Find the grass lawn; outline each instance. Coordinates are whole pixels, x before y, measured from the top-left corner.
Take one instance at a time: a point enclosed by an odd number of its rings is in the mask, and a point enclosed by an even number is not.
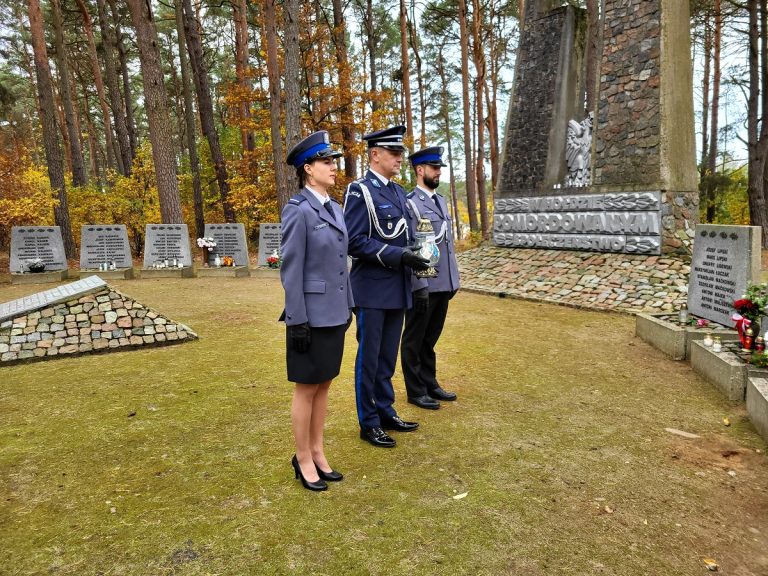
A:
[[[282,307],[282,291],[276,279],[125,280],[114,284],[120,291],[194,329],[200,341],[150,350],[123,352],[0,368],[0,574],[143,575],[273,574],[362,575],[704,575],[704,558],[714,558],[725,575],[768,575],[768,462],[765,445],[748,421],[742,407],[734,407],[684,363],[675,363],[634,337],[634,318],[464,293],[453,299],[444,336],[439,345],[439,375],[444,388],[458,392],[459,400],[433,413],[406,404],[401,374],[395,376],[399,415],[422,423],[417,433],[395,434],[399,446],[392,450],[375,449],[358,438],[353,385],[354,329],[349,331],[342,374],[332,386],[326,443],[329,460],[346,478],[323,493],[310,493],[293,478],[289,406],[293,388],[285,379],[283,326],[276,321]],[[0,302],[36,291],[36,287],[0,284]],[[692,441],[663,431],[668,426],[701,435]]]

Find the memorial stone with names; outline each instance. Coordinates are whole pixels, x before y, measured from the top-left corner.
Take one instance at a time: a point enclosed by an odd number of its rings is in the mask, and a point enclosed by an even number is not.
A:
[[[270,224],[260,224],[259,241],[258,266],[267,266],[267,259],[275,250],[280,255],[281,233],[281,224]]]
[[[129,268],[133,265],[126,225],[109,224],[107,225],[82,225],[81,233],[80,269],[85,270],[95,270],[105,263],[114,263],[115,267],[119,269]]]
[[[692,314],[730,327],[734,325],[731,316],[734,312],[733,302],[744,294],[749,283],[758,281],[760,277],[761,253],[761,231],[759,227],[700,224],[696,226],[693,257],[689,279],[688,308]]]
[[[60,227],[56,226],[13,226],[11,234],[10,263],[10,273],[16,274],[29,272],[28,261],[39,258],[45,265],[45,272],[68,270],[68,267]]]
[[[231,256],[234,260],[234,266],[250,266],[247,243],[244,225],[241,223],[225,223],[223,224],[206,224],[204,232],[205,237],[212,238],[216,241],[216,247],[209,252],[208,263],[212,265],[217,254],[220,256]]]
[[[188,228],[186,224],[147,224],[146,229],[144,251],[144,268],[150,269],[157,264],[163,264],[167,262],[170,266],[175,258],[184,267],[191,267],[192,265]]]

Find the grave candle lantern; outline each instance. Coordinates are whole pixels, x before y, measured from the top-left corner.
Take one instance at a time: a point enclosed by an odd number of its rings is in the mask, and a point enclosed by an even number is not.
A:
[[[687,304],[683,303],[681,307],[678,314],[680,324],[683,325],[687,324],[688,320],[688,313]]]

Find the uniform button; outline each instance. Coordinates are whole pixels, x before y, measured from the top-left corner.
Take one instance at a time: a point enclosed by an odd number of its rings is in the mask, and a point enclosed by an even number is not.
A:
[[[340,289],[338,290],[343,291],[344,290],[343,286],[338,288]]]
[[[338,238],[339,241],[342,241],[343,239],[340,235]]]
[[[342,271],[341,270],[339,274],[342,275],[345,273]]]
[[[344,256],[343,254],[339,254],[339,255],[342,259]]]

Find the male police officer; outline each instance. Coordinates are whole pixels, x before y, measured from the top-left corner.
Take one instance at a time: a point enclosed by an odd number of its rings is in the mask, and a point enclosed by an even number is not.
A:
[[[415,308],[406,312],[405,327],[402,340],[401,363],[409,402],[421,408],[437,410],[440,406],[439,400],[451,401],[456,400],[456,394],[442,389],[436,378],[436,357],[434,349],[443,329],[449,301],[460,287],[459,274],[452,237],[452,224],[446,203],[442,196],[436,193],[441,172],[443,147],[427,147],[413,154],[409,158],[416,174],[417,186],[406,198],[416,218],[425,218],[431,221],[440,253],[440,259],[436,267],[437,277],[428,279],[428,307],[423,314]]]
[[[378,447],[394,447],[396,442],[384,430],[413,431],[419,424],[401,420],[393,407],[394,395],[391,379],[395,369],[405,309],[412,307],[412,270],[427,269],[426,261],[407,246],[412,242],[414,227],[403,189],[389,179],[399,173],[405,147],[401,141],[406,128],[398,126],[363,136],[368,146],[369,169],[364,177],[350,184],[345,196],[344,215],[349,237],[349,254],[354,258],[350,276],[356,310],[358,349],[355,366],[355,386],[361,438]],[[425,281],[416,281],[419,287],[426,286]],[[426,309],[426,298],[422,302]]]

